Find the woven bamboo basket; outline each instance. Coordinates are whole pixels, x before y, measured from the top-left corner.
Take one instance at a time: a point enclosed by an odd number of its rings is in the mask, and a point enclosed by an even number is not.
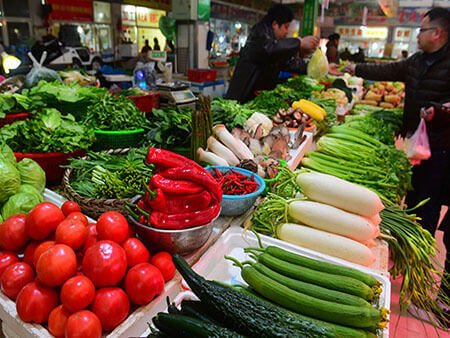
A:
[[[127,215],[126,203],[131,201],[132,198],[120,199],[95,199],[85,198],[79,195],[70,185],[70,179],[73,171],[72,167],[65,170],[62,182],[63,190],[63,195],[68,199],[79,204],[82,212],[94,219],[97,219],[102,214],[109,211],[115,211]],[[116,154],[125,154],[129,152],[130,148],[125,148],[119,149],[104,151],[101,153]],[[89,159],[88,155],[81,158],[84,159]]]

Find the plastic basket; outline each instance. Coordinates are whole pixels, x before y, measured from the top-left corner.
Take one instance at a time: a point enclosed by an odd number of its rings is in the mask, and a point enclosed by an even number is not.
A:
[[[20,113],[16,114],[8,114],[4,117],[6,118],[0,118],[0,128],[8,124],[10,124],[16,121],[23,120],[25,120],[31,117],[32,116],[28,113]]]
[[[188,80],[194,82],[203,82],[216,81],[217,69],[194,69],[192,70],[188,70]]]
[[[150,94],[134,96],[127,96],[127,98],[133,100],[134,103],[138,109],[145,113],[152,112],[153,107],[154,108],[158,109],[160,105],[160,94],[158,93],[150,93]]]
[[[123,148],[136,147],[140,146],[143,140],[144,129],[135,129],[137,130],[119,131],[110,131],[94,130],[95,134],[96,140],[92,148],[96,151]]]
[[[81,157],[87,154],[86,150],[78,150],[71,153],[63,153],[59,152],[49,153],[14,153],[18,162],[23,159],[28,158],[32,159],[38,163],[46,173],[46,179],[48,183],[60,183],[63,176],[65,169],[60,167],[62,165],[66,165],[69,163],[68,158],[74,158]]]

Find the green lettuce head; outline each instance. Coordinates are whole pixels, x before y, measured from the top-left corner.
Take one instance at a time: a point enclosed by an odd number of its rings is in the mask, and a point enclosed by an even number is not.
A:
[[[22,184],[20,187],[18,194],[19,193],[27,193],[36,196],[39,200],[40,203],[43,202],[43,198],[42,193],[41,193],[33,186],[29,184]]]
[[[46,176],[44,170],[40,167],[38,163],[33,160],[28,158],[24,158],[17,164],[17,168],[20,174],[21,184],[28,184],[34,186],[40,194],[44,191],[46,182]]]
[[[3,223],[4,220],[3,219],[0,213],[0,224]]]
[[[18,193],[11,196],[6,203],[2,206],[1,211],[1,216],[5,219],[13,215],[20,214],[26,214],[33,208],[40,203],[39,199],[36,195],[27,193]]]
[[[5,143],[1,143],[0,146],[0,155],[12,163],[12,164],[16,165],[16,158],[11,148]]]
[[[4,158],[5,157],[0,156],[0,205],[7,201],[9,197],[15,194],[19,191],[20,185],[21,184],[19,171],[17,169],[11,162]]]
[[[325,77],[328,73],[328,65],[329,67],[328,61],[326,57],[320,49],[317,49],[314,53],[307,67],[307,75],[315,79],[319,79]]]

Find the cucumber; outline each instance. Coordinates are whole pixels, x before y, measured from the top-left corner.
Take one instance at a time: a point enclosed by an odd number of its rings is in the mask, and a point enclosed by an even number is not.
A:
[[[371,328],[377,325],[382,327],[386,319],[383,312],[372,307],[359,307],[335,303],[326,301],[303,294],[293,290],[264,275],[251,266],[246,266],[241,271],[241,275],[248,284],[260,294],[282,306],[299,313],[319,319],[337,324],[359,328]],[[347,337],[349,335],[342,335]]]
[[[307,283],[284,276],[259,263],[256,263],[252,265],[257,271],[285,286],[295,291],[320,299],[341,304],[351,305],[354,306],[371,307],[371,305],[365,300],[360,297],[352,295],[342,292],[329,289],[309,283]]]
[[[162,313],[158,313],[152,320],[155,326],[161,331],[170,335],[186,337],[199,338],[217,337],[226,338],[237,338],[242,336],[232,331],[217,325],[205,322],[196,318],[182,315]]]
[[[353,278],[345,276],[341,276],[310,269],[302,266],[293,264],[279,259],[267,253],[264,253],[257,256],[258,262],[275,271],[287,277],[321,286],[329,289],[338,291],[357,296],[362,298],[371,303],[375,299],[375,295],[373,291],[369,286],[362,282]]]
[[[192,270],[184,259],[179,254],[173,254],[173,261],[176,267],[191,289],[201,301],[210,315],[225,326],[243,335],[261,337],[342,337],[335,325],[296,314],[229,287],[211,281],[207,281]],[[345,337],[373,337],[364,331],[358,330],[353,330],[353,334]]]
[[[366,273],[357,270],[352,268],[341,266],[334,264],[320,261],[296,254],[274,246],[268,246],[265,250],[265,252],[277,258],[287,262],[299,265],[315,270],[332,274],[350,277],[359,280],[364,283],[371,287],[378,287],[382,284],[376,278]]]
[[[205,322],[208,322],[214,324],[219,325],[219,323],[207,315],[207,311],[205,309],[203,305],[200,301],[187,300],[183,300],[181,303],[181,309],[180,314],[196,318]]]

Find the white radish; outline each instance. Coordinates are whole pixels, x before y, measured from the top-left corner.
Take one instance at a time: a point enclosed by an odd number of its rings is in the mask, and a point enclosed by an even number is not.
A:
[[[289,204],[289,215],[300,222],[315,228],[340,235],[348,237],[358,241],[367,241],[376,237],[379,233],[379,229],[366,218],[359,215],[353,214],[329,205],[311,201],[294,201]]]
[[[234,154],[231,150],[226,147],[212,136],[210,136],[207,141],[208,149],[211,152],[222,158],[227,161],[228,165],[235,166],[237,166],[240,162],[239,160]]]
[[[365,266],[369,266],[375,261],[375,257],[370,249],[364,245],[358,242],[348,238],[312,228],[302,225],[290,223],[280,225],[277,229],[277,234],[278,238],[287,242],[328,255],[339,258],[358,264]]]
[[[228,162],[224,159],[213,153],[204,150],[200,147],[197,151],[197,154],[199,161],[208,163],[208,164],[216,166],[229,166]]]
[[[373,224],[376,226],[378,226],[380,224],[382,220],[379,214],[374,214],[376,215],[368,216],[367,215],[368,220]]]
[[[334,206],[353,213],[365,216],[371,216],[380,212],[384,207],[378,195],[374,192],[366,188],[361,186],[330,175],[314,172],[302,172],[297,175],[296,181],[305,195],[309,199]]]
[[[238,158],[242,160],[247,159],[254,159],[253,155],[246,145],[235,137],[226,129],[225,125],[221,124],[222,125],[217,125],[213,127],[214,133],[222,143],[232,151]]]

